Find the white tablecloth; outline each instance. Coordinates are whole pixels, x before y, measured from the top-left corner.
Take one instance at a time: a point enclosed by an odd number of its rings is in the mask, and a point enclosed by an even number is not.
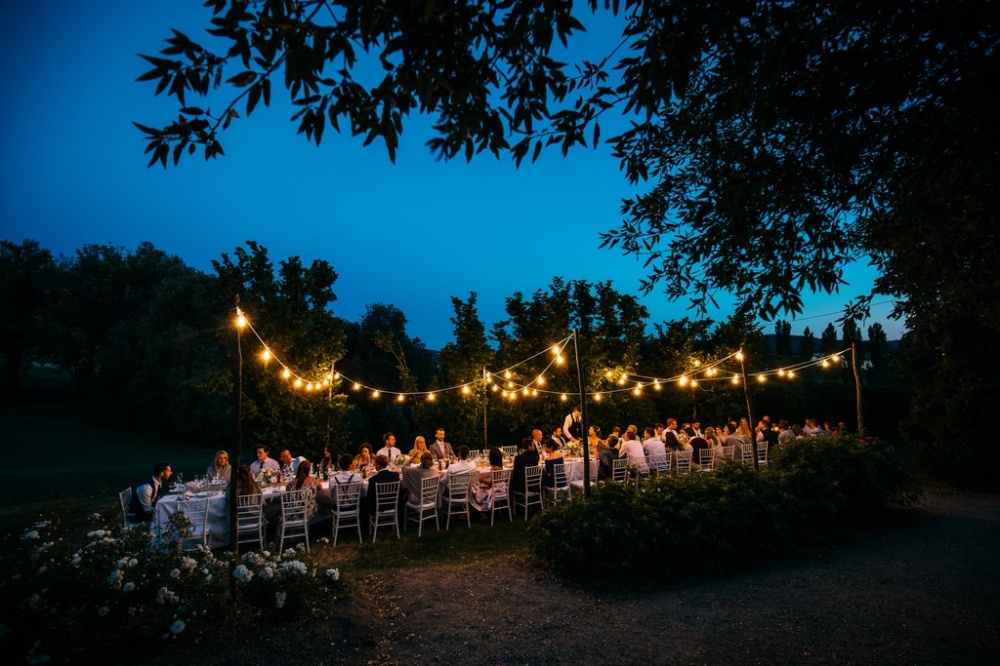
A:
[[[206,491],[206,493],[195,493],[194,497],[208,496],[209,503],[207,520],[211,531],[209,545],[213,548],[228,546],[230,538],[228,507],[227,497],[224,491],[218,491]],[[178,501],[181,495],[177,494],[167,494],[159,499],[156,504],[156,509],[151,526],[152,533],[159,538],[168,524],[169,518],[177,509]]]

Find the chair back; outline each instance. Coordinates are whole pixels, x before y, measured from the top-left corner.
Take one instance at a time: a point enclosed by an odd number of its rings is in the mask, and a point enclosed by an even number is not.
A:
[[[500,470],[492,470],[492,495],[491,518],[491,525],[493,525],[495,514],[498,510],[507,509],[509,520],[512,521],[512,509],[509,485],[512,470],[508,469],[502,469]]]
[[[554,490],[563,490],[568,489],[569,485],[567,472],[566,469],[566,463],[557,463],[553,465]]]
[[[376,498],[376,513],[383,514],[390,512],[394,515],[396,511],[397,500],[399,495],[400,481],[380,483],[375,484]]]
[[[517,445],[513,446],[502,446],[501,448],[504,453],[509,456],[515,456],[517,453]]]
[[[263,496],[259,494],[237,495],[237,543],[246,543],[257,541],[261,549],[264,545],[263,540]]]
[[[334,513],[344,516],[358,513],[361,494],[362,485],[360,481],[353,481],[346,483],[338,483],[332,481],[334,489],[334,500],[332,509]]]
[[[421,480],[421,487],[420,504],[426,507],[434,507],[437,503],[437,495],[440,483],[438,476],[429,476]]]
[[[304,522],[307,516],[310,493],[310,489],[301,489],[299,490],[282,490],[280,494],[282,517],[284,522]]]
[[[702,471],[710,471],[713,467],[713,449],[709,448],[699,449],[699,464]]]
[[[360,479],[354,480],[344,483],[338,483],[335,479],[330,481],[330,485],[332,493],[332,523],[333,545],[336,546],[341,527],[355,526],[357,530],[359,541],[362,542],[360,501],[362,485]]]
[[[451,475],[448,486],[447,502],[451,504],[460,504],[468,501],[470,491],[472,471]]]
[[[722,456],[725,458],[734,458],[735,454],[735,445],[729,446],[722,446]]]
[[[131,526],[130,515],[129,516],[132,499],[133,491],[130,486],[119,493],[119,497],[123,518],[123,528],[127,530]]]
[[[499,498],[502,501],[507,499],[509,494],[509,483],[512,470],[508,469],[492,470],[492,482],[494,505]]]
[[[768,464],[768,443],[765,439],[765,441],[757,443],[757,464],[760,466],[764,466]]]
[[[544,466],[540,465],[525,467],[525,491],[528,495],[532,493],[541,494],[542,478]]]
[[[314,501],[314,487],[297,490],[282,490],[280,496],[282,516],[279,543],[279,554],[283,552],[285,540],[292,537],[300,536],[304,538],[307,551],[309,551],[308,526],[310,503]]]
[[[662,454],[655,454],[650,456],[649,464],[652,472],[659,474],[669,472],[670,468],[670,455],[666,453]]]
[[[689,472],[690,470],[692,459],[692,451],[678,451],[676,454],[676,469],[680,472]]]
[[[207,545],[210,532],[208,525],[208,516],[209,500],[205,498],[190,498],[180,497],[177,504],[177,511],[185,514],[191,523],[186,536],[178,545],[181,551],[195,550],[200,545]]]
[[[612,474],[613,482],[624,484],[627,479],[627,468],[628,462],[627,458],[618,458],[613,461]]]

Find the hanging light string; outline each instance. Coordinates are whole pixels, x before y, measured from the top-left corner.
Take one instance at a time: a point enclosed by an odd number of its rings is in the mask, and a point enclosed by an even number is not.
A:
[[[545,375],[553,365],[562,365],[565,361],[563,354],[564,349],[573,336],[570,334],[550,347],[520,362],[496,372],[485,371],[485,380],[493,392],[502,393],[503,397],[511,397],[518,393],[527,396],[537,396],[539,392],[546,394],[553,394],[558,392],[539,388],[546,384]],[[533,379],[524,384],[515,380],[512,371],[548,352],[552,353],[552,357],[542,371],[533,375]],[[503,385],[498,384],[497,381],[502,381]]]
[[[321,379],[308,378],[297,372],[276,354],[273,347],[267,344],[246,317],[246,313],[237,307],[237,326],[251,331],[263,348],[260,355],[265,364],[273,360],[280,366],[280,376],[296,388],[303,388],[308,392],[328,387],[334,382],[343,381],[355,391],[368,391],[374,399],[383,395],[394,396],[400,402],[411,396],[423,397],[430,401],[436,400],[436,394],[459,390],[464,394],[470,393],[473,386],[483,381],[482,379],[454,385],[431,391],[394,391],[371,386],[333,370]],[[513,370],[551,351],[554,356],[535,380],[544,383],[544,374],[552,365],[564,363],[562,352],[573,335],[569,335],[555,344],[497,372],[491,373],[486,370],[487,384],[495,374],[510,376]]]
[[[570,393],[546,388],[545,374],[554,366],[565,363],[563,353],[573,333],[553,345],[503,369],[492,372],[485,368],[483,378],[430,391],[394,391],[371,386],[333,370],[320,379],[310,379],[297,372],[277,355],[253,327],[240,308],[236,308],[238,328],[249,328],[263,348],[261,358],[266,364],[273,360],[281,367],[280,375],[296,388],[313,391],[328,387],[334,382],[343,381],[355,391],[368,391],[374,399],[383,395],[394,396],[400,403],[408,397],[422,397],[434,402],[438,393],[458,391],[468,395],[476,384],[483,382],[495,393],[509,399],[542,395],[558,395],[563,402],[568,401]],[[598,402],[606,395],[629,392],[638,397],[647,387],[659,392],[664,385],[674,384],[684,388],[696,388],[703,382],[728,381],[735,385],[741,383],[742,371],[734,372],[724,369],[724,364],[734,359],[743,360],[743,351],[737,351],[703,366],[698,362],[688,371],[668,377],[661,377],[636,373],[623,373],[617,382],[621,387],[592,392],[591,396]],[[758,382],[763,383],[770,377],[794,379],[800,371],[817,366],[825,368],[840,363],[849,348],[819,358],[752,373]],[[532,379],[520,382],[513,371],[548,353],[553,354],[541,372],[532,374]],[[607,378],[613,378],[609,370]]]

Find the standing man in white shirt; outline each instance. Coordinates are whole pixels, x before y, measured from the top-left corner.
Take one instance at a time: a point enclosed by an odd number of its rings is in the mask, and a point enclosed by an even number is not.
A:
[[[384,446],[377,451],[376,455],[386,455],[390,463],[395,461],[398,456],[402,455],[402,451],[395,446],[396,439],[393,433],[388,432],[383,436]]]
[[[574,442],[579,441],[582,437],[582,405],[576,405],[571,413],[566,416],[562,428],[562,432],[564,439],[568,442]]]

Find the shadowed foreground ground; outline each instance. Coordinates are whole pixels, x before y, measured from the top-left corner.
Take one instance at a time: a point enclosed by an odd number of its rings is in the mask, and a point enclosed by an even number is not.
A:
[[[729,576],[679,582],[646,589],[587,591],[538,571],[526,570],[518,560],[486,570],[473,564],[437,567],[385,578],[374,576],[364,582],[365,595],[337,621],[284,627],[278,640],[260,642],[254,650],[235,650],[219,645],[204,645],[192,656],[217,663],[261,664],[300,663],[419,663],[540,664],[544,663],[979,664],[1000,664],[1000,497],[931,487],[921,508],[908,512],[884,530],[862,536],[845,545]],[[175,652],[164,663],[179,663]]]

